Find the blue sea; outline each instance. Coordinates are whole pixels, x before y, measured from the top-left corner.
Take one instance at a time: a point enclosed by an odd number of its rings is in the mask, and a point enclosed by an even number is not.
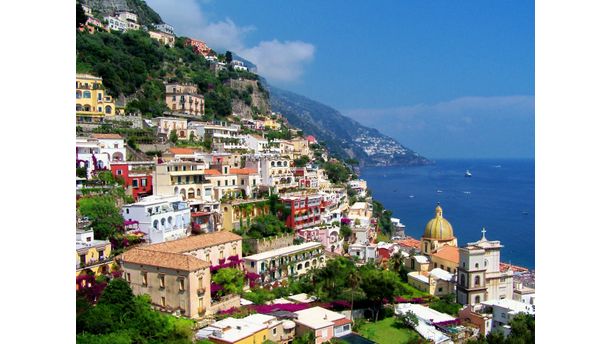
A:
[[[437,160],[435,165],[415,167],[406,166],[362,168],[360,177],[367,180],[368,188],[372,190],[374,199],[381,201],[406,227],[406,234],[415,238],[420,239],[426,224],[433,217],[436,205],[439,201],[443,209],[443,215],[452,225],[459,244],[463,245],[480,239],[482,227],[486,227],[486,237],[490,240],[500,240],[503,247],[501,253],[502,261],[530,268],[535,268],[535,182],[534,159],[528,160]],[[472,177],[468,178],[464,176],[466,169],[472,173]]]

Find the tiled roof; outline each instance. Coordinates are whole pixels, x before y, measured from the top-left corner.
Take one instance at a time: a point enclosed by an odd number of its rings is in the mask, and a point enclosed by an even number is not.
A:
[[[432,256],[438,257],[458,264],[459,262],[459,250],[457,247],[453,246],[443,246],[443,247],[437,250]]]
[[[204,169],[204,174],[207,175],[221,175],[221,172],[215,169],[206,169],[205,171]]]
[[[396,243],[402,246],[407,247],[413,248],[420,249],[420,244],[421,244],[420,240],[418,240],[410,237],[403,240],[397,241]]]
[[[171,147],[173,148],[169,148],[168,151],[173,154],[193,154],[195,151],[195,149],[189,148],[175,147]]]
[[[242,168],[238,169],[230,169],[230,173],[233,174],[257,174],[257,172],[255,169],[245,168]]]
[[[161,251],[151,250],[146,247],[144,248],[135,248],[127,251],[120,256],[120,259],[124,262],[161,267],[186,271],[192,271],[202,269],[210,266],[210,263],[192,256],[179,253],[165,252]]]
[[[101,139],[120,139],[124,138],[120,135],[118,134],[92,134],[91,136],[92,138]]]
[[[192,251],[198,249],[222,244],[233,241],[242,240],[242,237],[233,233],[226,231],[220,231],[211,233],[191,236],[184,238],[157,244],[150,245],[145,247],[148,250],[176,253],[183,253]]]

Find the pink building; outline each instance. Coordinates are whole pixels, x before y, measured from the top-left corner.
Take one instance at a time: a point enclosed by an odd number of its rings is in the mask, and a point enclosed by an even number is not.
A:
[[[314,241],[320,242],[324,247],[326,251],[334,253],[338,253],[342,252],[342,248],[344,241],[340,234],[339,227],[329,226],[331,227],[315,227],[303,229],[297,231],[297,235],[302,238],[307,242]]]

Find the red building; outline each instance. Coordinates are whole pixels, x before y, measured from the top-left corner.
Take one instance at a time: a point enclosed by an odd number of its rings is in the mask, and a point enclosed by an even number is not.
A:
[[[111,171],[113,175],[121,177],[124,181],[124,186],[130,190],[135,200],[137,200],[145,196],[152,195],[153,191],[152,186],[152,174],[149,172],[139,172],[131,171],[129,162],[119,162],[117,163],[111,163]]]
[[[321,221],[321,212],[320,210],[322,199],[321,195],[313,195],[286,197],[281,199],[283,203],[291,209],[291,212],[286,221],[287,226],[295,230],[299,230],[303,228],[307,228],[312,226],[319,225]]]
[[[204,41],[202,41],[190,38],[185,39],[186,46],[187,45],[191,46],[196,53],[203,56],[207,56],[207,55],[211,50],[206,44]]]

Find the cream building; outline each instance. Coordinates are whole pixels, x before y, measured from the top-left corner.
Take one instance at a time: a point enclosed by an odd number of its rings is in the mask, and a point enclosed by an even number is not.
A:
[[[493,241],[487,240],[485,236],[486,231],[483,227],[482,233],[482,237],[479,241],[471,243],[460,249],[460,264],[458,268],[457,289],[457,298],[459,303],[472,305],[480,303],[484,301],[495,300],[512,299],[513,295],[513,273],[510,269],[505,272],[500,272],[500,251],[503,246],[497,241]]]
[[[212,298],[210,289],[211,277],[219,268],[227,266],[237,266],[242,256],[242,238],[232,233],[223,231],[207,234],[203,234],[167,242],[134,248],[121,255],[118,260],[124,273],[124,277],[131,287],[135,295],[147,294],[151,296],[152,303],[155,308],[162,311],[175,312],[194,319],[202,319],[207,315],[217,313],[218,311],[240,306],[239,296],[232,295],[216,300]]]

